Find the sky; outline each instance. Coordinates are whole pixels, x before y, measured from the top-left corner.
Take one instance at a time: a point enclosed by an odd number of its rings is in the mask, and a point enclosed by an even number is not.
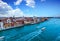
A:
[[[60,15],[60,0],[0,0],[0,17],[11,17],[15,16],[16,17],[20,17],[24,16],[29,17],[35,16],[40,17],[59,17]]]

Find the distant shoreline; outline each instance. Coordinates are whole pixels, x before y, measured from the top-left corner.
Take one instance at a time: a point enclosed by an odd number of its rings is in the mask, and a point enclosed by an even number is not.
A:
[[[2,31],[11,30],[9,29],[19,28],[24,26],[31,25],[42,23],[43,22],[37,22],[39,23],[29,24],[25,24],[21,26],[11,27],[12,28],[7,28],[0,30],[0,33]]]
[[[16,28],[21,27],[27,25],[32,25],[44,22],[48,20],[49,19],[42,21],[34,23],[24,24],[16,26],[4,28],[5,29],[0,29],[0,31],[3,31]]]

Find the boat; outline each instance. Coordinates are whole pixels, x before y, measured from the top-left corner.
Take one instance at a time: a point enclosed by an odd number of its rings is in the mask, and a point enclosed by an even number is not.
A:
[[[0,41],[3,40],[4,40],[4,38],[6,37],[2,36],[0,37]]]
[[[41,28],[41,30],[43,31],[47,28],[45,27]]]

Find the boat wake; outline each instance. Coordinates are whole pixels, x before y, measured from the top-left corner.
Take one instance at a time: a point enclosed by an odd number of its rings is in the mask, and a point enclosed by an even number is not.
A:
[[[45,31],[45,27],[43,28],[40,29],[40,30],[30,33],[25,36],[24,36],[17,40],[18,41],[30,41],[37,36],[43,32],[44,29]]]

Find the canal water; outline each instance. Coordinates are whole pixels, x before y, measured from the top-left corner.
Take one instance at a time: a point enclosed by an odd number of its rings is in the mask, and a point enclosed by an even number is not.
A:
[[[3,36],[4,36],[4,40],[1,41],[60,41],[60,19],[54,18],[53,19],[49,19],[49,20],[44,22],[32,25],[27,25],[20,27],[16,27],[16,28],[3,31],[0,31],[0,37]],[[43,31],[40,29],[42,28],[45,27],[45,30]]]

